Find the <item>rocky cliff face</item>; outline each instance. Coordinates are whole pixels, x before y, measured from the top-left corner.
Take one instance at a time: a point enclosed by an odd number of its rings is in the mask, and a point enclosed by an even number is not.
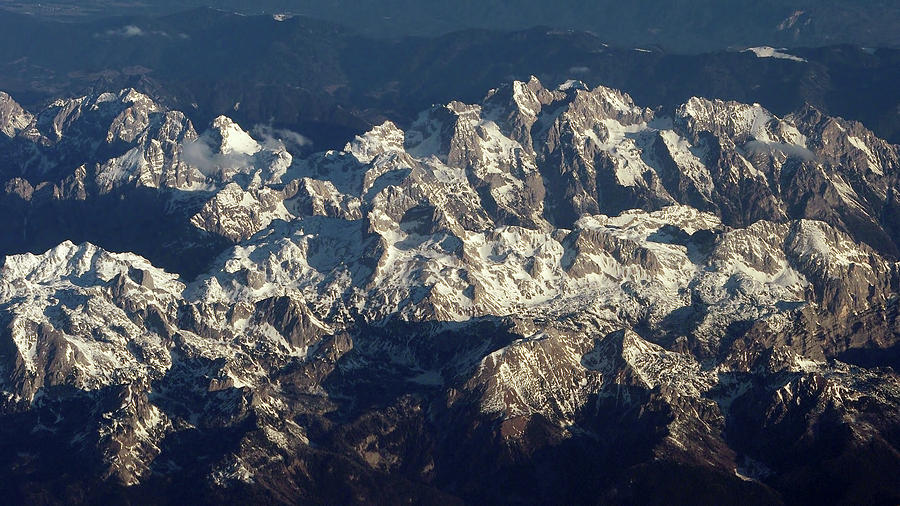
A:
[[[33,117],[2,96],[4,201],[12,231],[4,243],[10,253],[58,241],[45,253],[7,254],[0,274],[0,468],[7,479],[0,490],[21,501],[147,501],[627,503],[666,499],[714,502],[896,501],[900,384],[896,374],[900,272],[896,260],[898,147],[880,140],[863,127],[807,109],[781,119],[756,106],[694,98],[672,112],[639,107],[624,92],[570,82],[551,90],[534,79],[493,89],[481,103],[434,106],[405,129],[387,122],[354,139],[343,149],[296,159],[274,139],[257,139],[224,116],[199,135],[187,118],[131,91],[58,102]],[[86,215],[105,228],[87,232],[75,222]],[[686,497],[684,483],[705,484]],[[64,226],[43,230],[51,216]]]

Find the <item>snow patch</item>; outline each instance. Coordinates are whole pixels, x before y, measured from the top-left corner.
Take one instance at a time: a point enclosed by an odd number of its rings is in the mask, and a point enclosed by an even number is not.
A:
[[[782,59],[799,62],[807,62],[808,60],[783,52],[784,48],[778,49],[767,46],[761,46],[759,47],[753,47],[745,49],[744,52],[752,52],[759,58],[771,58]]]

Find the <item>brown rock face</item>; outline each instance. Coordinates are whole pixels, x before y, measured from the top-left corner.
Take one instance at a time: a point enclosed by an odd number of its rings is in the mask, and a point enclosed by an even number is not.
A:
[[[434,106],[405,128],[386,122],[333,151],[296,159],[271,139],[263,143],[224,116],[198,136],[187,118],[129,90],[57,102],[19,128],[21,113],[0,94],[0,127],[13,125],[2,156],[21,164],[3,172],[1,206],[14,233],[0,234],[0,244],[12,245],[0,271],[0,493],[11,502],[563,504],[683,502],[736,503],[895,503],[900,403],[898,368],[900,270],[896,261],[898,147],[880,141],[861,126],[806,109],[780,119],[759,106],[694,98],[670,113],[640,107],[624,92],[570,82],[553,90],[534,79],[493,89],[481,104]],[[59,230],[106,244],[55,239]]]

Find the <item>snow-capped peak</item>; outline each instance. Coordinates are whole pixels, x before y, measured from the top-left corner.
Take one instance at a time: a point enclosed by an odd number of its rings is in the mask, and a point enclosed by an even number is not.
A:
[[[144,283],[157,288],[165,290],[174,295],[179,293],[183,287],[177,275],[171,274],[153,266],[148,260],[131,253],[110,253],[90,243],[75,244],[70,241],[65,241],[43,254],[35,255],[30,253],[7,256],[0,271],[0,280],[14,284],[5,286],[6,290],[19,290],[15,287],[18,280],[40,285],[51,285],[63,280],[78,284],[86,284],[109,281],[119,274],[128,274],[130,270],[139,269],[153,281]],[[1,297],[9,296],[9,293],[3,293]]]
[[[582,81],[573,79],[569,79],[563,83],[556,88],[561,91],[576,90],[588,90],[588,87]]]
[[[364,134],[357,136],[345,146],[344,151],[351,153],[360,163],[369,163],[376,157],[381,154],[393,151],[402,151],[404,143],[404,132],[397,127],[394,123],[387,121],[382,124],[374,127]]]
[[[227,155],[231,154],[252,155],[258,152],[262,149],[259,143],[231,119],[225,116],[219,116],[212,122],[212,128],[219,134],[220,142],[219,150],[223,154]]]

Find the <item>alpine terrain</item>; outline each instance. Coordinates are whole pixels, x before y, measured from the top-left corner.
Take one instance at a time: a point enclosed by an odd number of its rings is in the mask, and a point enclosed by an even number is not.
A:
[[[598,504],[896,504],[900,499],[900,262],[900,146],[883,141],[860,123],[828,115],[809,105],[779,117],[760,105],[693,97],[675,107],[636,103],[624,90],[531,80],[501,83],[474,104],[453,101],[428,108],[407,124],[379,123],[338,150],[304,153],[304,137],[278,128],[243,126],[223,115],[204,125],[134,89],[104,90],[29,110],[0,92],[0,320],[0,493],[9,503]]]

